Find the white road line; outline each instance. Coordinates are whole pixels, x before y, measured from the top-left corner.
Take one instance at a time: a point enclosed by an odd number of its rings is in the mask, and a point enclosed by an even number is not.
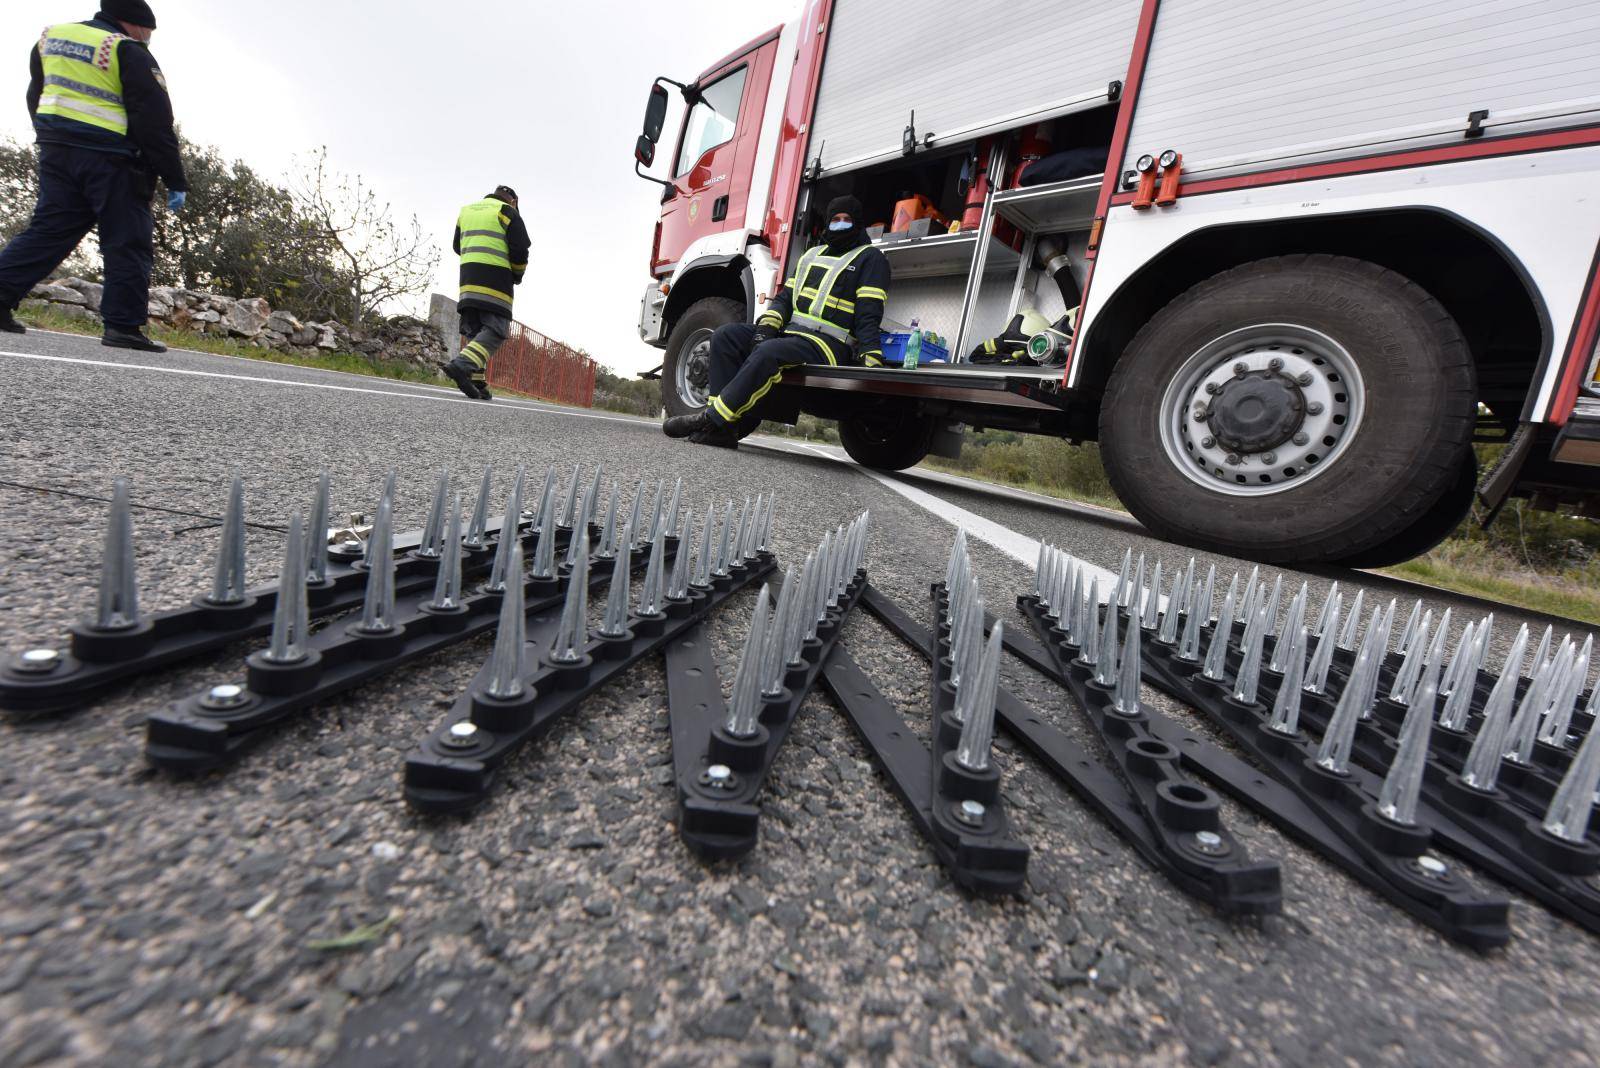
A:
[[[444,394],[416,393],[288,379],[281,379],[137,364],[95,360],[0,350],[0,356],[61,363],[130,370],[139,370],[165,374],[357,393],[453,404],[480,405],[484,402]],[[619,422],[641,425],[650,421],[621,415],[610,415],[506,398],[493,403],[498,407],[553,414],[577,418]]]

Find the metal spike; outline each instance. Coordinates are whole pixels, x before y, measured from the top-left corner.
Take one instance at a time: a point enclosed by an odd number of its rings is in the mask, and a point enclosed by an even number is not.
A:
[[[1480,675],[1487,663],[1488,651],[1492,641],[1492,634],[1495,622],[1494,612],[1489,612],[1479,625],[1476,643],[1473,652],[1473,658],[1468,677],[1475,689]]]
[[[653,618],[663,614],[663,583],[665,563],[665,532],[659,530],[651,544],[651,554],[648,560],[645,578],[642,586],[638,611],[641,616]]]
[[[1241,647],[1242,659],[1233,690],[1233,700],[1246,705],[1254,705],[1257,697],[1263,645],[1265,638],[1263,622],[1252,631],[1248,627]],[[1264,607],[1257,617],[1257,621],[1264,620],[1265,612]]]
[[[1142,627],[1134,624],[1130,621],[1121,653],[1121,662],[1119,666],[1113,697],[1113,708],[1121,714],[1131,716],[1139,713],[1139,689],[1142,666]]]
[[[678,477],[675,482],[667,513],[667,529],[674,531],[682,530],[684,526],[681,503],[683,483],[682,477]],[[687,556],[687,547],[685,543],[684,548]]]
[[[1464,763],[1461,778],[1467,785],[1482,792],[1492,792],[1495,788],[1501,763],[1507,751],[1507,736],[1511,727],[1516,687],[1529,640],[1528,627],[1523,624],[1503,667],[1484,705],[1483,719]]]
[[[741,538],[738,548],[741,561],[749,561],[756,557],[756,544],[759,540],[759,531],[764,521],[764,513],[765,501],[764,494],[758,494],[751,515],[751,519],[748,528],[741,527]]]
[[[945,579],[947,589],[953,586],[955,580],[957,561],[966,555],[966,534],[964,528],[958,528],[947,563],[947,569]]]
[[[1285,637],[1292,638],[1303,630],[1309,596],[1308,584],[1303,582],[1299,591],[1291,603],[1285,628],[1274,642],[1273,652],[1269,665],[1270,670],[1279,675],[1285,674],[1292,654],[1290,643],[1285,641]],[[1300,654],[1303,660],[1306,651],[1302,648]],[[1303,664],[1301,672],[1303,678]]]
[[[581,477],[580,465],[574,464],[564,504],[557,524],[564,528],[572,529],[576,518],[579,493],[579,485]]]
[[[956,750],[956,762],[970,771],[980,772],[987,769],[994,732],[995,714],[1004,623],[996,622],[981,661],[967,706]]]
[[[573,531],[588,530],[592,521],[598,498],[598,482],[585,489],[577,513],[574,518]],[[579,551],[579,539],[574,535],[569,542],[565,566],[570,569],[576,566],[576,558]]]
[[[383,501],[388,501],[392,510],[395,497],[395,491],[397,479],[397,472],[392,468],[385,480],[384,490],[380,496],[380,508]],[[374,537],[369,534],[364,550],[361,566],[366,569],[372,567],[374,548]]]
[[[637,484],[632,500],[630,515],[626,525],[632,529],[638,538],[643,532],[643,505],[646,489],[646,481],[641,479]]]
[[[1083,645],[1083,630],[1085,623],[1085,614],[1083,610],[1083,601],[1088,592],[1085,583],[1086,570],[1081,567],[1074,570],[1069,593],[1068,617],[1065,628],[1070,643],[1081,649]]]
[[[1505,758],[1526,766],[1531,763],[1532,754],[1542,716],[1548,704],[1547,698],[1549,686],[1556,669],[1555,658],[1539,667],[1537,653],[1534,663],[1534,675],[1524,694],[1509,728]]]
[[[650,524],[646,536],[649,542],[653,544],[657,534],[662,533],[663,527],[665,500],[665,483],[663,479],[658,481],[654,497]]]
[[[534,559],[531,575],[534,579],[547,581],[557,578],[555,558],[555,546],[558,524],[552,521],[540,525],[535,546]],[[540,515],[549,516],[555,511],[555,485],[547,480],[540,503]]]
[[[128,481],[119,477],[114,482],[113,495],[105,541],[94,626],[101,630],[121,630],[136,626],[140,621]]]
[[[263,655],[268,662],[282,664],[298,663],[306,658],[309,626],[309,615],[307,602],[304,533],[300,514],[298,509],[291,514],[279,582],[273,625],[268,649]]]
[[[1308,636],[1305,627],[1296,624],[1294,629],[1279,638],[1277,645],[1287,645],[1286,661],[1282,673],[1283,677],[1268,725],[1269,729],[1286,736],[1294,736],[1299,733],[1298,722],[1303,689],[1305,658]]]
[[[1350,613],[1346,620],[1344,630],[1339,634],[1338,647],[1347,650],[1354,650],[1364,608],[1365,591],[1359,588],[1352,603]]]
[[[1357,656],[1348,680],[1323,735],[1316,758],[1318,766],[1340,775],[1348,774],[1350,755],[1356,730],[1366,711],[1363,705],[1369,675],[1377,675],[1378,664],[1372,654],[1372,641],[1366,641]],[[1323,641],[1337,640],[1337,632],[1330,627],[1324,634]]]
[[[524,654],[526,638],[526,624],[523,585],[520,581],[510,581],[507,585],[500,607],[498,627],[489,665],[489,676],[486,687],[487,696],[497,699],[509,700],[521,697],[526,689],[523,679]],[[522,547],[518,538],[513,542],[508,558],[508,570],[519,575],[522,569]]]
[[[1423,663],[1422,675],[1427,675],[1431,669],[1437,681],[1442,663],[1452,617],[1453,609],[1447,608],[1441,617],[1432,639],[1427,647]]]
[[[555,639],[552,646],[552,660],[557,663],[577,663],[583,659],[587,628],[590,543],[588,530],[576,526],[573,537],[579,546],[576,563],[569,576],[565,600]]]
[[[748,536],[748,530],[751,519],[751,499],[747,495],[744,503],[739,512],[738,524],[730,546],[728,560],[730,566],[735,567],[741,565],[743,559],[742,550]]]
[[[443,554],[439,564],[431,607],[447,611],[452,611],[462,606],[462,600],[461,535],[462,531],[461,516],[462,503],[460,494],[456,493],[449,515],[442,544]]]
[[[1324,696],[1327,692],[1327,681],[1337,640],[1342,612],[1342,597],[1335,599],[1331,597],[1324,605],[1324,612],[1318,624],[1321,634],[1306,675],[1304,686],[1306,692]]]
[[[503,592],[507,580],[510,547],[521,543],[516,524],[516,517],[520,515],[523,485],[523,469],[519,467],[505,510],[505,523],[501,531],[490,577],[485,589],[490,592]]]
[[[1557,748],[1564,748],[1578,699],[1586,681],[1595,641],[1591,634],[1586,639],[1578,654],[1571,670],[1567,672],[1563,685],[1557,693],[1545,720],[1539,736],[1540,741]]]
[[[310,524],[306,530],[307,581],[321,585],[327,581],[328,558],[328,521],[330,506],[330,482],[328,473],[322,471],[319,475],[313,501]]]
[[[596,554],[599,559],[610,559],[615,555],[618,548],[616,543],[618,535],[617,522],[620,504],[619,496],[620,492],[618,484],[614,482],[606,510]]]
[[[1420,675],[1422,663],[1428,644],[1433,621],[1430,609],[1423,616],[1416,630],[1411,634],[1401,666],[1396,673],[1389,697],[1392,702],[1402,705],[1408,705],[1416,682]]]
[[[1419,599],[1414,601],[1413,607],[1404,626],[1398,648],[1398,653],[1403,656],[1407,654],[1415,637],[1422,612],[1423,602]]]
[[[1137,560],[1131,593],[1128,599],[1127,609],[1128,613],[1137,625],[1140,618],[1145,599],[1146,555],[1142,552]]]
[[[623,636],[626,632],[631,593],[632,547],[632,527],[624,527],[623,538],[614,555],[613,569],[602,624],[599,632],[602,637],[615,638]],[[680,551],[679,560],[687,553]]]
[[[1102,686],[1107,687],[1114,685],[1118,671],[1118,613],[1115,610],[1108,612],[1101,629],[1100,644],[1095,664],[1095,681]],[[1137,628],[1137,620],[1130,620],[1130,625]]]
[[[1096,576],[1084,592],[1084,599],[1080,612],[1081,624],[1078,645],[1080,651],[1077,660],[1079,664],[1090,667],[1095,666],[1098,657],[1099,639],[1099,580]],[[1115,612],[1113,592],[1112,599],[1107,602]]]
[[[726,505],[719,536],[717,551],[714,560],[713,574],[718,577],[727,577],[730,573],[730,547],[734,531],[733,503],[730,499]]]
[[[784,662],[788,665],[799,665],[803,663],[803,644],[805,637],[805,616],[815,578],[815,553],[808,555],[801,567],[792,611],[784,629]]]
[[[776,504],[776,492],[770,495],[768,508],[759,539],[758,550],[762,552],[770,552],[772,530],[774,525]],[[865,548],[865,538],[863,538],[863,563]]]
[[[589,503],[589,508],[583,522],[593,520],[594,510],[598,504],[603,480],[603,465],[597,465],[586,495]]]
[[[769,623],[770,589],[764,583],[757,596],[747,637],[735,676],[726,729],[730,735],[740,738],[755,736],[759,712],[760,662]]]
[[[783,694],[785,670],[787,661],[785,644],[792,617],[795,613],[798,593],[799,577],[795,567],[786,568],[773,619],[767,629],[762,652],[761,667],[762,697],[775,697]]]
[[[491,488],[492,466],[485,466],[476,503],[468,525],[464,547],[470,550],[479,550],[485,547],[487,542],[487,526],[489,499]]]
[[[1138,624],[1141,629],[1155,631],[1159,621],[1160,589],[1163,577],[1163,563],[1158,559],[1155,565],[1148,591],[1142,593],[1141,610]]]
[[[394,612],[395,602],[393,524],[391,498],[386,494],[380,502],[369,541],[370,557],[360,630],[365,633],[388,633],[395,629]]]
[[[1131,601],[1132,591],[1130,585],[1130,569],[1132,561],[1132,548],[1127,548],[1125,552],[1113,597],[1116,607],[1125,609]]]
[[[691,554],[690,537],[690,517],[685,515],[680,519],[674,518],[672,529],[677,542],[677,548],[667,586],[666,595],[669,601],[680,602],[687,600],[689,595],[688,561]]]
[[[1335,611],[1335,604],[1339,605],[1339,614],[1342,614],[1342,595],[1339,589],[1339,584],[1336,580],[1328,590],[1314,626],[1310,629],[1310,637],[1321,638],[1327,631],[1329,621]]]
[[[1226,661],[1230,635],[1234,623],[1235,599],[1240,577],[1236,574],[1224,601],[1209,644],[1202,674],[1204,678],[1219,683],[1225,681]]]
[[[542,486],[536,499],[537,510],[530,525],[530,532],[542,533],[546,528],[558,525],[559,519],[555,514],[555,497],[557,490],[557,477],[555,465],[548,465]]]
[[[1267,602],[1264,624],[1266,636],[1276,636],[1278,632],[1278,615],[1281,602],[1282,582],[1282,574],[1280,573],[1274,577],[1271,596]]]
[[[713,549],[717,516],[715,505],[711,503],[708,507],[702,527],[702,535],[695,561],[692,583],[698,588],[703,589],[710,587],[712,583]]]
[[[1439,696],[1446,698],[1450,697],[1473,656],[1473,649],[1476,638],[1476,625],[1469,621],[1458,638],[1454,652],[1446,663],[1439,688]],[[1448,699],[1445,706],[1446,711],[1441,714],[1441,723],[1448,716],[1449,704]],[[1470,684],[1466,689],[1470,692]]]
[[[1237,622],[1248,624],[1250,620],[1254,618],[1258,611],[1258,601],[1263,592],[1260,588],[1259,575],[1260,570],[1259,566],[1254,566],[1245,585],[1244,603],[1240,608],[1240,612]]]
[[[1083,565],[1074,558],[1069,558],[1070,562],[1057,577],[1053,601],[1053,605],[1059,607],[1063,629],[1074,607],[1073,594],[1078,586]]]
[[[436,481],[435,490],[424,526],[421,542],[416,555],[435,560],[442,555],[443,548],[442,543],[445,525],[445,510],[449,493],[450,469],[446,467],[441,469]]]
[[[1531,681],[1545,665],[1548,661],[1553,635],[1553,625],[1547,625],[1533,658],[1528,667],[1527,676]]]
[[[1175,571],[1172,581],[1165,608],[1161,615],[1157,639],[1164,644],[1171,645],[1177,642],[1179,619],[1183,604],[1188,598],[1184,591],[1185,576]],[[1192,573],[1188,578],[1193,579]]]
[[[1228,597],[1233,598],[1233,603],[1237,605],[1241,577],[1237,570],[1231,580]],[[1231,613],[1227,618],[1217,615],[1212,616],[1209,623],[1225,622],[1230,629],[1234,622]]]
[[[981,627],[984,607],[981,597],[967,601],[961,610],[964,621],[960,633],[959,644],[952,647],[952,659],[951,682],[956,691],[953,714],[958,722],[965,722],[966,710],[981,661],[983,638]],[[972,624],[974,613],[977,617],[977,625]]]
[[[1586,842],[1597,790],[1600,786],[1600,729],[1591,729],[1557,788],[1542,823],[1544,830],[1557,838],[1576,843]]]
[[[819,624],[822,616],[821,606],[823,575],[826,565],[824,558],[823,547],[820,543],[812,555],[812,568],[811,579],[806,588],[806,602],[803,614],[802,641],[812,640],[816,638]]]
[[[1424,774],[1437,697],[1436,681],[1429,671],[1402,724],[1396,754],[1379,790],[1377,810],[1380,815],[1396,823],[1407,826],[1415,826],[1417,805]]]
[[[1366,721],[1373,716],[1379,683],[1379,671],[1388,650],[1390,617],[1382,617],[1375,608],[1359,649],[1368,651],[1369,661],[1375,666],[1367,675],[1361,696],[1361,720]]]
[[[1046,594],[1046,575],[1050,560],[1051,548],[1045,541],[1041,540],[1039,544],[1035,568],[1035,573],[1032,593],[1035,597],[1044,598]],[[952,555],[947,566],[947,580],[954,562],[954,549],[952,549]]]
[[[246,551],[244,517],[244,491],[241,476],[235,475],[232,480],[222,528],[219,549],[215,565],[212,591],[206,598],[208,603],[216,605],[240,604],[245,598],[246,582]]]

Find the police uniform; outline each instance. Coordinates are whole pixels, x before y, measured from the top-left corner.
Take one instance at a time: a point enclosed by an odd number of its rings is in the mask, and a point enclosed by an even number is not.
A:
[[[516,192],[502,185],[495,193],[461,208],[452,246],[461,259],[459,296],[460,334],[465,339],[460,354],[442,368],[464,394],[473,399],[491,399],[486,380],[489,361],[510,333],[514,286],[521,283],[527,267],[531,243],[519,212],[508,200],[516,200]]]
[[[709,386],[712,394],[704,415],[678,417],[663,427],[670,437],[696,434],[703,443],[725,445],[751,432],[759,423],[758,405],[789,367],[807,364],[881,366],[881,322],[890,284],[890,267],[884,253],[873,247],[861,223],[862,207],[854,197],[841,197],[828,204],[827,218],[847,212],[856,225],[842,233],[830,233],[828,242],[805,251],[794,272],[753,325],[735,323],[719,328],[709,345]]]
[[[148,293],[153,260],[153,219],[151,204],[158,176],[174,195],[188,192],[164,77],[146,46],[122,33],[121,23],[155,28],[155,18],[143,0],[104,0],[101,11],[89,22],[48,26],[30,54],[31,80],[27,98],[38,143],[40,195],[29,226],[0,251],[0,326],[19,331],[10,314],[31,288],[61,265],[91,229],[97,227],[104,264],[104,289],[101,309],[107,344],[161,350],[139,332],[148,319]]]

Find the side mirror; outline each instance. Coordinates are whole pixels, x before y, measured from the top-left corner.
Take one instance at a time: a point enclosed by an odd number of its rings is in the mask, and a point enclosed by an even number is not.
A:
[[[655,155],[655,144],[647,134],[641,134],[636,143],[634,153],[637,162],[645,168],[652,166]]]
[[[644,122],[642,140],[648,140],[652,145],[659,141],[662,133],[670,99],[668,92],[661,84],[657,83],[652,85]]]

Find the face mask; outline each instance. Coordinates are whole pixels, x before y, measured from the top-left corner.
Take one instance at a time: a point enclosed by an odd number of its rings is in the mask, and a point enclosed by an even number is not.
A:
[[[828,228],[830,232],[840,233],[848,231],[854,228],[854,223],[850,221],[835,221],[829,223]]]

